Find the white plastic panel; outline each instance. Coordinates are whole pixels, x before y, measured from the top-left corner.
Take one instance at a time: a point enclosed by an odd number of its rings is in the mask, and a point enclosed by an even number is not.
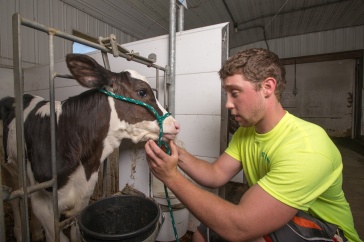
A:
[[[220,109],[221,97],[216,95],[221,93],[221,83],[219,78],[217,72],[207,72],[205,73],[197,73],[182,75],[178,75],[176,79],[176,93],[175,91],[176,107],[175,112],[179,115],[203,115],[220,115],[221,111]]]
[[[220,136],[219,134],[220,130],[221,116],[205,115],[174,115],[180,124],[181,128],[180,134],[178,135],[178,139],[182,141],[187,151],[188,151],[194,155],[208,157],[216,159],[220,154],[219,152],[220,148]]]

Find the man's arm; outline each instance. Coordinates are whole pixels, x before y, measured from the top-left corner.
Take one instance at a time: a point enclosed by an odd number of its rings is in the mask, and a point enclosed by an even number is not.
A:
[[[239,161],[224,153],[215,161],[212,163],[197,158],[189,153],[185,150],[177,146],[176,145],[178,152],[178,166],[190,177],[195,181],[201,185],[206,187],[213,188],[217,188],[225,184],[242,169],[241,164]]]
[[[297,209],[291,207],[277,200],[262,189],[259,185],[255,185],[248,190],[241,199],[237,206],[195,185],[188,179],[178,172],[177,168],[178,156],[177,147],[171,142],[172,153],[170,157],[162,151],[154,142],[147,142],[146,147],[147,159],[148,163],[152,170],[154,175],[164,183],[188,209],[195,217],[229,241],[248,241],[265,235],[281,227],[289,221],[297,213]],[[199,170],[200,173],[205,173],[205,170]]]

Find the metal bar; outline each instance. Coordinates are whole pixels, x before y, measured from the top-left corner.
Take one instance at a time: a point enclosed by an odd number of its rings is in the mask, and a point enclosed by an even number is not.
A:
[[[54,77],[57,77],[70,79],[74,79],[72,75],[68,74],[54,73]]]
[[[107,181],[107,172],[109,161],[109,160],[110,159],[106,158],[103,163],[103,170],[102,177],[103,175],[102,184],[102,197],[106,197]]]
[[[108,70],[110,70],[110,66],[108,57],[106,52],[101,52],[103,61],[104,63],[105,68]]]
[[[173,114],[174,114],[175,110],[175,78],[176,74],[175,71],[176,63],[175,65],[176,53],[176,4],[176,0],[170,0],[170,26],[169,32],[170,30],[169,37],[169,66],[170,70],[169,75],[169,84],[170,82],[169,91],[169,96],[168,94],[169,102],[169,112]]]
[[[106,158],[103,163],[102,184],[102,197],[106,197],[107,181],[107,172],[109,163],[109,159],[107,158]],[[107,54],[107,52],[103,52],[103,50],[101,53],[105,68],[109,70],[110,70],[110,65],[109,60]]]
[[[68,227],[77,222],[77,216],[79,216],[79,213],[78,213],[74,215],[68,218],[67,218],[59,223],[60,224],[60,228],[62,228],[62,230]]]
[[[225,91],[221,88],[221,104],[220,108],[221,112],[220,135],[220,152],[224,152],[227,146],[229,141],[228,120],[228,111],[225,107],[226,99]],[[221,33],[221,67],[225,63],[228,58],[229,54],[229,28],[227,24],[222,30]],[[218,188],[218,196],[224,199],[226,198],[225,193],[226,195],[226,190],[225,186],[222,186]],[[208,230],[209,232],[210,234],[210,230]]]
[[[5,228],[5,222],[4,218],[5,216],[4,212],[3,199],[4,196],[3,195],[2,176],[1,165],[0,163],[0,241],[6,241],[5,238],[6,231]]]
[[[24,18],[21,18],[21,24],[25,26],[33,28],[46,33],[48,34],[51,33],[55,36],[57,36],[65,39],[83,44],[88,46],[108,53],[112,53],[112,49],[103,46],[93,42],[65,33],[57,29],[48,27],[44,25],[40,24]],[[128,60],[132,60],[141,64],[143,64],[149,67],[159,68],[164,70],[164,68],[155,64],[151,64],[149,60],[149,59],[146,58],[141,56],[135,55],[131,55],[123,53],[119,51],[119,56],[124,58]],[[147,60],[149,61],[144,61]]]
[[[169,99],[167,94],[168,94],[167,90],[169,90],[169,84],[167,78],[168,80],[169,71],[170,73],[169,68],[169,66],[166,66],[166,70],[168,70],[164,72],[164,81],[165,79],[164,84],[164,106],[167,111],[169,111]]]
[[[55,241],[60,241],[59,213],[58,210],[58,187],[57,178],[58,178],[57,174],[56,151],[56,123],[55,102],[55,98],[54,77],[55,79],[54,72],[54,51],[53,32],[49,32],[49,55],[50,59],[49,74],[49,79],[50,101],[50,117],[51,151],[51,157],[52,169],[53,185],[52,189],[53,201],[54,225],[55,237]]]
[[[179,20],[178,23],[178,32],[182,32],[184,29],[184,6],[181,4],[179,4],[178,7],[179,7],[179,11],[177,12],[179,12],[178,19]]]
[[[157,92],[156,97],[158,101],[159,99],[159,70],[160,69],[156,68],[156,88]]]
[[[26,188],[28,194],[30,194],[36,191],[47,188],[52,187],[53,183],[54,185],[54,180],[56,178],[53,178],[53,179],[42,183],[31,186],[28,186],[27,189]],[[21,188],[17,190],[11,192],[8,198],[4,200],[6,201],[22,197],[23,195],[24,197],[24,192],[23,188]]]
[[[13,23],[13,55],[14,77],[14,89],[16,108],[15,106],[16,120],[16,130],[17,148],[17,152],[19,171],[19,185],[23,187],[24,191],[24,195],[21,200],[21,215],[22,241],[29,241],[30,237],[29,234],[29,223],[28,225],[29,218],[27,202],[28,195],[26,187],[27,187],[26,170],[24,151],[25,144],[24,143],[23,100],[24,85],[22,72],[21,53],[21,28],[20,30],[21,19],[19,14],[15,14],[12,19]]]

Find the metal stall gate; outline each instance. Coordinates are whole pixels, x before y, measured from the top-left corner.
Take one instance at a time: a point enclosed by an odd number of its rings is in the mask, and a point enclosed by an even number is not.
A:
[[[54,72],[54,36],[85,45],[101,51],[105,68],[110,69],[107,53],[111,53],[115,57],[122,57],[130,61],[133,61],[156,69],[156,86],[155,90],[158,99],[159,81],[159,70],[164,71],[164,80],[165,96],[168,90],[166,79],[170,75],[168,66],[164,68],[155,64],[156,56],[153,54],[146,58],[134,53],[132,53],[117,43],[114,34],[107,38],[99,37],[99,44],[85,40],[44,25],[23,18],[18,14],[13,14],[13,39],[14,89],[16,105],[16,128],[17,148],[19,171],[19,181],[20,189],[13,191],[9,194],[1,188],[0,192],[0,209],[0,241],[5,241],[5,227],[3,201],[8,201],[14,199],[20,199],[21,203],[22,237],[23,241],[30,241],[28,204],[27,199],[28,195],[36,191],[47,188],[52,188],[55,232],[55,237],[54,241],[60,241],[60,231],[68,227],[76,221],[76,216],[67,219],[59,222],[58,207],[56,159],[56,149],[55,142],[56,136],[55,129],[56,125],[55,120],[55,109],[54,105],[55,99],[55,95],[54,78],[73,78],[71,75],[58,73]],[[49,34],[49,55],[50,59],[49,70],[49,90],[50,104],[51,150],[52,176],[51,180],[32,186],[27,186],[25,156],[24,151],[25,143],[24,145],[23,105],[22,96],[24,92],[24,81],[22,71],[21,46],[21,25]],[[104,162],[102,184],[103,196],[105,196],[106,171],[107,161]],[[0,170],[0,185],[2,185],[1,180],[1,167]],[[164,106],[168,109],[168,104]]]

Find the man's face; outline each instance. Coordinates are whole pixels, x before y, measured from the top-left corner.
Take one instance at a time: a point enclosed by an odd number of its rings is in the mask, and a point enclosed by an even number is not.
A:
[[[231,114],[233,115],[240,126],[247,127],[256,125],[263,117],[265,108],[264,102],[265,100],[264,96],[260,90],[256,90],[254,83],[248,81],[240,74],[236,74],[226,78],[223,83],[223,88],[225,89],[227,97],[226,105],[225,105],[227,109],[231,110]]]

